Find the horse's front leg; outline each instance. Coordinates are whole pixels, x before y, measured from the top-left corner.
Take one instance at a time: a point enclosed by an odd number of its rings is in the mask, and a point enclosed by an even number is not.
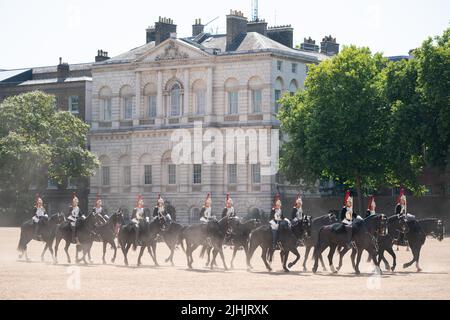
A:
[[[300,254],[297,248],[294,248],[294,249],[290,251],[296,256],[295,260],[291,262],[288,264],[288,268],[292,268],[298,261],[300,258]]]
[[[140,266],[142,264],[141,261],[142,256],[145,249],[145,246],[143,245],[141,245],[139,255],[138,254],[137,266]],[[150,255],[152,254],[149,251]]]
[[[148,248],[150,251],[150,246],[153,252],[153,258],[152,256],[155,266],[159,266],[159,264],[157,260],[156,251],[157,242],[155,241],[151,243]]]
[[[289,272],[289,270],[286,265],[287,263],[288,258],[289,254],[289,252],[287,249],[283,254],[282,261],[283,265],[283,269],[285,272]]]
[[[358,251],[357,254],[355,268],[355,272],[356,274],[360,274],[359,265],[361,259],[362,253],[363,250],[356,250]]]
[[[103,248],[102,263],[105,264],[106,264],[106,262],[105,258],[106,252],[107,242],[105,241],[103,241]]]
[[[46,243],[43,250],[41,254],[41,262],[44,262],[44,256],[46,251],[48,247],[48,243]]]
[[[67,260],[70,265],[71,261],[70,256],[68,250],[68,249],[71,243],[69,243],[71,242],[66,240],[65,246],[64,249],[67,256]]]
[[[110,243],[113,248],[114,252],[113,257],[111,260],[111,263],[115,263],[116,256],[117,252],[117,247],[115,243],[114,238]]]
[[[333,244],[331,245],[330,246],[330,250],[328,256],[328,258],[330,269],[333,273],[337,273],[337,269],[336,271],[333,264],[333,257],[337,246]]]
[[[345,254],[346,254],[349,249],[345,246],[344,246],[342,250],[339,253],[339,264],[337,268],[337,272],[338,271],[341,269],[343,262],[343,258]]]
[[[238,248],[239,247],[235,245],[233,249],[233,252],[231,262],[230,261],[231,269],[235,268],[234,267],[233,262],[235,258]]]

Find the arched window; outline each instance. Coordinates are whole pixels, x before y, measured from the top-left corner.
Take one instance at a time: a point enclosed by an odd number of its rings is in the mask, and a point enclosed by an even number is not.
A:
[[[111,121],[112,115],[112,92],[110,88],[108,87],[104,87],[100,90],[99,95],[99,102],[100,100],[99,109],[99,120],[102,121]]]
[[[144,111],[144,117],[151,118],[155,118],[157,114],[157,89],[155,84],[153,83],[148,83],[144,88],[145,103],[146,107]]]
[[[298,89],[298,85],[296,80],[294,79],[290,82],[289,91],[291,96],[296,94],[294,93],[296,93]]]
[[[133,93],[132,88],[128,85],[126,85],[121,88],[120,93],[122,108],[122,119],[125,120],[130,120],[132,119],[133,107]]]
[[[174,83],[171,88],[170,91],[170,116],[180,116],[181,112],[181,87],[178,83]]]
[[[194,106],[194,113],[197,115],[201,115],[205,114],[206,106],[206,86],[203,80],[198,80],[196,81],[195,81],[193,86]]]
[[[225,86],[225,90],[227,94],[227,113],[230,114],[238,114],[239,108],[238,102],[239,98],[239,84],[236,78],[231,78],[226,80]]]
[[[284,83],[281,77],[278,77],[275,82],[274,102],[274,112],[277,113],[278,113],[280,106],[279,102],[278,101],[282,96],[282,92],[284,85]]]
[[[251,96],[250,97],[250,101],[251,105],[250,112],[255,113],[261,113],[262,111],[262,80],[257,76],[255,76],[249,79],[248,85],[250,92]]]

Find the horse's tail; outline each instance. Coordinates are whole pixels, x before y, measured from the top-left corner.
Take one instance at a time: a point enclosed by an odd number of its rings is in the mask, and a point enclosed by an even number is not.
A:
[[[18,245],[17,250],[21,252],[25,251],[27,247],[27,244],[22,233],[21,233]]]
[[[257,247],[256,243],[255,243],[256,241],[254,237],[253,230],[251,233],[250,231],[249,238],[248,242],[249,244],[247,256],[247,265],[249,264],[252,257]]]

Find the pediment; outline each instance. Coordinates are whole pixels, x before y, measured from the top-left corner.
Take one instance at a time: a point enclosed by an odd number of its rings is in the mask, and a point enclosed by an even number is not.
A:
[[[200,58],[209,56],[208,54],[201,50],[180,40],[174,39],[168,39],[157,46],[144,53],[135,60],[138,62],[151,62],[168,61],[190,59]]]

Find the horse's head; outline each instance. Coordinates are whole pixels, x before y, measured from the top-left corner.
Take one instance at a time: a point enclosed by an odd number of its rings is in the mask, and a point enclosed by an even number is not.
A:
[[[122,225],[124,222],[124,217],[123,213],[122,208],[120,208],[110,217],[115,225]]]
[[[338,210],[329,210],[328,213],[329,224],[331,224],[335,222],[337,222],[338,218],[337,218],[339,213]]]

